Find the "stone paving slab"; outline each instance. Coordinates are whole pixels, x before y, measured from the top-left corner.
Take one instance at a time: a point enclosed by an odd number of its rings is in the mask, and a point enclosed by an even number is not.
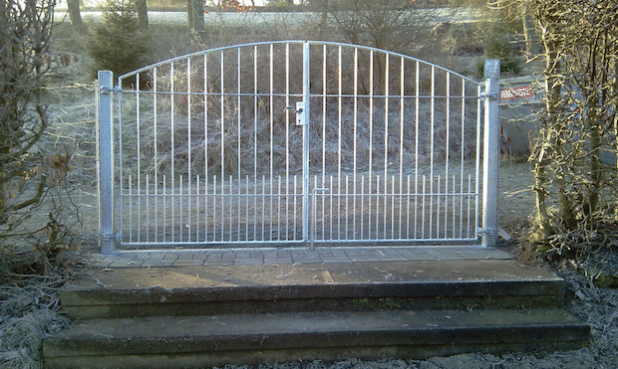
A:
[[[455,246],[411,247],[326,247],[313,249],[303,248],[283,248],[277,249],[271,248],[212,250],[168,250],[141,252],[133,251],[120,252],[115,256],[96,254],[87,254],[92,266],[104,268],[142,268],[165,267],[200,266],[262,265],[315,264],[336,264],[380,262],[475,260],[504,260],[513,259],[513,255],[507,251],[496,248],[468,247]]]

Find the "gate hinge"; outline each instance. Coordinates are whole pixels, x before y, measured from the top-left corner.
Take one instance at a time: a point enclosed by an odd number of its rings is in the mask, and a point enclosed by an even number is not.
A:
[[[499,93],[494,93],[488,94],[484,92],[483,91],[480,95],[481,100],[482,99],[486,99],[495,100],[499,99]]]
[[[117,93],[121,93],[122,92],[122,88],[118,86],[112,88],[105,86],[101,86],[100,88],[100,92],[103,94]]]
[[[480,228],[479,226],[478,231],[478,233],[481,234],[485,234],[491,236],[495,235],[495,231],[496,232],[494,228]]]

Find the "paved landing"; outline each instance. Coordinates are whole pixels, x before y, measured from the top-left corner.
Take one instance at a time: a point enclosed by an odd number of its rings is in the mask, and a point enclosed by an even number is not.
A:
[[[121,252],[114,256],[95,254],[90,255],[92,266],[106,268],[142,268],[165,267],[202,266],[278,265],[367,263],[372,262],[446,261],[453,260],[508,260],[513,259],[513,255],[506,251],[495,248],[452,246],[417,247],[339,247],[317,248],[313,250],[305,248],[282,248],[211,250],[181,250]]]

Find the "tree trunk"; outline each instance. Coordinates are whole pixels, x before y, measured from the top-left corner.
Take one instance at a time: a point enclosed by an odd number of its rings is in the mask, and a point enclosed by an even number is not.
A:
[[[187,8],[189,28],[199,32],[204,30],[204,6],[202,0],[187,0]]]
[[[74,27],[80,28],[83,26],[83,22],[81,17],[80,4],[80,0],[68,0],[67,4],[71,23]]]
[[[140,29],[145,30],[149,29],[148,28],[148,13],[147,0],[138,0],[136,3],[137,9],[138,21]]]
[[[192,11],[193,0],[187,0],[187,16],[188,26],[189,30],[193,29],[193,9]]]
[[[528,3],[523,3],[521,9],[521,14],[523,26],[524,35],[526,51],[526,56],[529,58],[536,56],[539,52],[539,48],[538,48],[536,31],[533,20],[530,15],[528,7]]]

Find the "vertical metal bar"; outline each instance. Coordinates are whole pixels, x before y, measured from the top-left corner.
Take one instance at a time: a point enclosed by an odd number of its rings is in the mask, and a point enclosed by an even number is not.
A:
[[[245,241],[250,241],[249,236],[249,185],[250,187],[249,181],[249,177],[250,176],[246,175],[245,186],[245,237]],[[255,241],[255,238],[251,239]]]
[[[213,199],[212,203],[213,209],[213,242],[216,242],[217,240],[216,226],[217,222],[217,202],[218,204],[217,197],[217,176],[215,173],[213,176],[213,193],[212,191]]]
[[[225,231],[231,228],[225,226],[226,220],[226,209],[227,201],[229,201],[229,197],[226,196],[226,191],[225,176],[222,175],[220,181],[221,207],[220,211],[221,215],[220,217],[221,235],[221,241],[225,243]]]
[[[196,195],[194,203],[196,204],[196,228],[195,241],[198,242],[200,241],[199,235],[200,227],[200,177],[199,173],[196,177]]]
[[[422,175],[422,206],[421,219],[422,217],[421,224],[421,238],[425,239],[425,212],[426,192],[426,175]]]
[[[208,241],[209,221],[208,223],[209,217],[209,212],[210,214],[209,207],[209,200],[208,202],[209,196],[208,188],[209,186],[208,184],[209,180],[206,172],[204,179],[204,213],[204,234],[205,232],[204,241],[206,242]],[[214,237],[213,235],[213,239],[214,241]]]
[[[465,156],[465,137],[466,121],[465,117],[466,109],[466,98],[465,100],[466,92],[466,81],[462,80],[461,117],[461,132],[460,134],[461,138],[460,151],[461,149],[460,187],[460,222],[459,226],[460,234],[460,238],[464,237],[463,236],[463,215],[464,199],[463,194],[464,178]]]
[[[404,161],[403,163],[404,141],[404,127],[405,121],[404,117],[405,105],[405,59],[402,55],[401,59],[400,78],[400,109],[399,126],[400,130],[399,155],[400,153],[399,164],[399,203],[400,208],[399,215],[399,238],[402,239],[403,203],[403,184],[404,180],[403,173]]]
[[[257,67],[258,63],[258,50],[257,46],[254,46],[254,53],[253,68],[254,78],[253,82],[254,102],[254,130],[253,134],[254,143],[253,154],[254,160],[253,167],[254,165],[253,178],[253,205],[254,209],[253,214],[253,240],[257,240],[257,200],[258,176],[257,172],[258,162],[258,147],[257,143],[258,131],[258,110],[259,106],[258,99],[258,71]]]
[[[369,195],[368,200],[368,206],[369,210],[368,217],[369,218],[368,223],[369,224],[368,231],[368,236],[371,240],[372,222],[372,183],[373,181],[372,176],[373,164],[372,160],[373,154],[373,145],[372,147],[373,139],[373,98],[374,84],[373,77],[374,57],[374,53],[372,49],[370,52],[369,79],[369,124],[369,156],[368,160],[369,162],[368,185],[369,186],[368,191]]]
[[[380,221],[380,188],[380,178],[379,174],[377,175],[376,176],[376,207],[376,217],[375,215],[376,223],[376,230],[375,239],[379,239],[380,235],[380,229],[379,225]]]
[[[139,87],[140,83],[139,79],[139,75],[137,73],[135,83],[135,103],[136,113],[135,111],[136,119],[136,130],[137,144],[136,142],[137,160],[137,202],[138,214],[142,215],[141,214],[141,168],[141,145],[140,124],[141,126],[140,117],[140,98]],[[141,242],[141,216],[138,216],[137,223],[137,242]]]
[[[171,162],[171,195],[172,193],[171,202],[172,222],[171,237],[171,241],[174,242],[175,240],[175,180],[175,134],[170,134],[171,144],[171,154],[170,158]],[[175,81],[175,66],[174,62],[171,62],[170,67],[170,97],[171,101],[170,106],[170,132],[176,132],[175,125]]]
[[[99,142],[100,184],[99,203],[101,218],[100,222],[101,232],[101,254],[110,255],[116,254],[113,241],[114,233],[114,209],[113,176],[114,171],[113,144],[112,103],[111,91],[113,82],[113,73],[109,71],[98,71],[98,77],[99,85],[97,90],[99,106],[98,107]]]
[[[390,239],[395,239],[395,175],[392,175],[391,186],[391,235]]]
[[[183,240],[183,211],[185,199],[183,195],[183,175],[180,175],[179,178],[179,189],[178,187],[180,204],[179,219],[179,241],[182,242]]]
[[[309,184],[309,150],[310,118],[310,44],[305,41],[303,48],[303,98],[305,106],[304,110],[305,118],[305,123],[303,127],[303,208],[303,239],[306,243],[309,237],[308,230],[309,214],[308,216]]]
[[[333,207],[334,209],[333,202],[334,200],[332,195],[331,193],[330,200],[330,213],[329,217],[330,221],[329,220],[330,228],[330,240],[332,240],[334,239],[333,234]],[[330,188],[333,188],[333,177],[334,176],[330,175]]]
[[[204,221],[204,230],[205,234],[204,241],[208,241],[208,235],[209,203],[208,184],[209,180],[208,159],[208,149],[209,145],[208,134],[208,111],[210,110],[209,105],[208,66],[208,53],[205,53],[203,57],[204,69],[203,82],[204,116],[204,188],[204,206],[205,210]]]
[[[349,240],[348,234],[349,232],[349,175],[346,175],[345,178],[345,214],[345,231],[344,238],[345,240]]]
[[[457,238],[456,231],[456,202],[457,196],[455,195],[456,191],[456,175],[453,175],[452,182],[452,237],[453,239]]]
[[[419,163],[419,137],[420,115],[419,109],[420,107],[420,62],[416,60],[415,91],[415,151],[414,188],[415,197],[414,198],[414,208],[415,212],[414,221],[414,232],[415,236],[418,235],[418,185]]]
[[[133,175],[129,174],[128,179],[128,194],[129,204],[128,208],[129,212],[129,242],[133,242],[133,205],[132,180],[132,176]]]
[[[337,67],[338,71],[337,75],[338,79],[338,158],[337,181],[337,192],[338,196],[337,200],[338,204],[337,225],[337,238],[341,240],[341,185],[342,179],[341,175],[342,157],[342,85],[342,47],[343,46],[339,45],[338,50],[338,65]]]
[[[445,196],[444,201],[444,230],[446,235],[448,227],[448,195],[449,171],[450,143],[450,78],[451,80],[450,72],[446,72],[446,114],[446,132],[445,155],[445,165],[444,186],[445,190],[444,192]]]
[[[278,186],[277,207],[277,240],[281,242],[281,217],[282,219],[281,212],[281,194],[282,196],[281,189],[281,175],[279,175],[278,178]]]
[[[364,216],[365,212],[364,208],[365,188],[364,182],[365,176],[363,175],[365,174],[361,175],[361,202],[360,206],[361,210],[360,227],[360,239],[363,240],[364,238],[364,228],[365,230],[364,223]]]
[[[353,226],[354,234],[355,236],[357,231],[356,222],[356,217],[357,211],[356,207],[357,199],[356,195],[357,193],[357,152],[358,132],[357,128],[358,114],[358,47],[354,47],[354,60],[353,65],[354,71],[354,75],[353,102],[353,107],[354,111],[353,116],[353,181],[353,193],[355,194],[353,204],[353,215],[354,213]],[[362,227],[362,223],[360,226]]]
[[[224,51],[221,49],[220,56],[220,76],[221,84],[220,91],[221,89],[220,104],[220,139],[221,155],[220,153],[221,161],[221,176],[220,180],[221,184],[221,188],[220,192],[221,196],[221,209],[220,213],[221,237],[221,241],[224,242],[225,220],[225,122],[225,84],[226,80],[225,75],[225,58]]]
[[[327,47],[325,43],[322,46],[322,170],[321,174],[322,182],[321,186],[326,188],[326,182],[327,178],[326,173],[326,152],[327,130],[326,131],[327,123],[327,69],[328,65],[327,60]],[[325,218],[326,200],[325,196],[322,196],[322,214],[324,220]],[[326,227],[325,220],[322,223],[322,236],[326,235],[325,231]],[[317,188],[317,183],[315,185]]]
[[[486,86],[484,141],[483,194],[483,227],[482,244],[486,247],[493,247],[497,244],[498,228],[497,218],[498,212],[497,202],[498,194],[499,145],[500,119],[499,105],[500,91],[500,63],[499,59],[486,60],[485,67]]]
[[[146,242],[150,242],[150,223],[151,225],[150,218],[150,206],[149,185],[149,176],[147,173],[146,177],[146,181],[145,183],[146,187],[145,191],[146,207],[146,226],[147,224],[146,233]]]
[[[159,186],[158,173],[159,172],[157,168],[156,163],[158,163],[158,149],[156,143],[153,148],[154,152],[153,153],[154,173],[154,196],[155,218],[154,238],[157,243],[159,239],[158,236],[159,222],[158,218],[159,212],[158,200],[159,196],[158,189]],[[153,143],[158,142],[158,121],[157,114],[158,116],[157,97],[158,93],[157,88],[157,67],[153,67],[153,73],[153,107]]]
[[[468,195],[467,217],[467,238],[470,239],[471,237],[471,208],[472,196],[474,196],[475,203],[478,203],[478,192],[476,188],[474,195]],[[468,175],[467,192],[468,194],[472,194],[472,175]],[[477,221],[478,217],[478,213],[475,209],[475,216],[474,223],[476,228]],[[478,230],[474,229],[475,236]],[[475,186],[478,188],[478,180]],[[475,179],[478,179],[476,176]]]
[[[237,211],[237,229],[238,239],[240,242],[240,235],[241,225],[240,221],[241,203],[241,174],[242,176],[241,165],[242,156],[241,153],[241,131],[242,133],[241,124],[242,115],[241,96],[241,50],[239,47],[237,50],[237,120],[237,133],[238,138],[237,143],[237,166],[238,184]]]
[[[270,197],[269,195],[270,215],[270,227],[269,231],[271,240],[272,239],[273,227],[273,195],[274,163],[274,108],[275,110],[274,101],[274,45],[270,43],[269,68],[269,75],[270,93],[269,97],[270,107],[270,119],[269,123],[270,131],[270,158],[269,181]]]
[[[233,175],[229,175],[229,197],[228,195],[229,202],[229,217],[228,221],[229,225],[228,230],[229,228],[229,242],[233,241],[233,233],[232,229],[233,229],[232,225],[233,219]]]
[[[437,192],[435,196],[436,200],[436,238],[440,238],[440,216],[441,188],[441,175],[437,175]]]
[[[163,242],[166,242],[167,236],[167,223],[168,225],[167,218],[167,204],[168,200],[167,193],[167,179],[166,175],[163,175],[163,225],[164,223],[163,232]]]
[[[434,157],[435,113],[435,89],[436,85],[435,80],[435,66],[431,65],[431,81],[430,104],[430,163],[429,188],[430,196],[434,195]],[[429,206],[429,236],[431,237],[433,230],[433,199],[434,198],[430,197]]]
[[[220,99],[220,143],[221,151],[220,155],[221,159],[221,179],[222,187],[221,195],[224,195],[223,186],[225,175],[225,73],[224,62],[225,64],[224,52],[225,51],[221,50],[220,55],[220,90],[221,94]],[[224,218],[222,210],[221,215],[222,219]],[[223,197],[222,199],[222,205],[223,203]]]
[[[286,159],[285,182],[285,229],[286,239],[288,239],[287,235],[289,234],[289,197],[290,193],[289,190],[290,158],[290,110],[286,108],[285,113],[286,139]],[[286,107],[290,106],[290,44],[286,42],[286,78],[285,82],[286,86],[285,103]]]
[[[410,175],[408,175],[407,178],[407,207],[406,211],[407,217],[407,237],[408,239],[412,239],[416,238],[416,235],[412,236],[410,236]],[[415,208],[415,213],[416,215],[417,211]],[[416,223],[415,225],[415,230],[416,228]],[[415,197],[416,199],[416,195],[415,193]]]
[[[187,107],[187,117],[188,135],[187,142],[188,147],[187,158],[188,164],[187,173],[187,195],[191,195],[192,163],[192,120],[191,111],[192,103],[191,70],[191,59],[189,56],[187,59]],[[191,228],[192,224],[191,219],[191,204],[190,197],[187,197],[187,237],[187,241],[191,242]]]
[[[384,92],[385,96],[384,100],[384,195],[385,193],[384,202],[384,233],[386,238],[387,218],[387,210],[388,198],[386,197],[388,193],[388,157],[389,135],[389,92],[390,94],[389,81],[390,77],[389,73],[390,65],[389,67],[390,60],[389,55],[387,52],[385,55],[385,67],[384,88]]]
[[[262,177],[262,218],[261,216],[262,222],[262,236],[261,240],[265,242],[265,207],[266,201],[265,194],[266,196],[265,184],[266,182],[264,174]]]
[[[297,175],[294,175],[293,178],[294,191],[293,204],[293,226],[294,238],[296,241],[297,237],[297,221],[298,217],[297,212],[297,202],[298,194]]]

